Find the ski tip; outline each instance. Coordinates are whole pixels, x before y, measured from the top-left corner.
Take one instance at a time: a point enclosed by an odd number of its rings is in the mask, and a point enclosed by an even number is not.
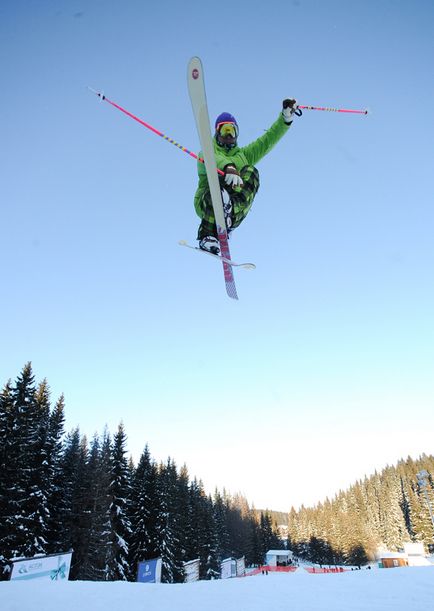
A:
[[[178,244],[184,246],[188,245],[187,244],[187,241],[185,240],[179,240]]]
[[[101,101],[106,98],[105,97],[103,93],[99,92],[91,87],[89,86],[87,86],[87,89],[91,92],[95,94],[96,96],[100,98],[100,102]]]
[[[199,57],[195,56],[190,59],[187,71],[188,81],[190,85],[194,82],[200,81],[201,74],[203,77],[203,70],[201,61]]]
[[[232,281],[233,282],[227,282],[226,285],[226,290],[228,297],[229,297],[234,300],[237,301],[239,300],[237,292],[235,285],[236,284]]]

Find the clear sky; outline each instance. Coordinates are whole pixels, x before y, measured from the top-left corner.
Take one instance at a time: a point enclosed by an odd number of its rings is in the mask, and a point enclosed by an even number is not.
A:
[[[402,457],[433,451],[434,409],[433,163],[434,159],[434,5],[431,0],[323,1],[309,0],[219,3],[198,1],[6,0],[0,4],[1,119],[0,124],[0,255],[2,294],[0,301],[0,385],[17,375],[30,359],[37,379],[48,378],[54,400],[65,392],[68,430],[78,425],[88,436],[124,421],[130,450],[136,459],[147,442],[155,459],[171,457],[204,481],[206,487],[242,491],[255,506],[284,510],[302,503],[311,504]],[[226,297],[220,263],[178,246],[179,238],[194,242],[198,223],[192,204],[197,181],[195,161],[97,98],[85,88],[90,85],[193,151],[200,148],[186,85],[186,66],[193,54],[202,57],[211,118],[226,110],[238,118],[241,146],[258,137],[277,118],[283,98],[294,96],[304,105],[372,109],[369,116],[307,111],[258,167],[262,183],[250,215],[234,236],[231,247],[234,259],[256,262],[256,272],[236,271],[239,303]]]

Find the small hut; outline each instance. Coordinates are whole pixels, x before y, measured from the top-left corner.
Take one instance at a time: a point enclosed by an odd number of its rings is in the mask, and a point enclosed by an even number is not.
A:
[[[289,550],[269,550],[266,554],[265,563],[269,566],[274,566],[276,567],[281,566],[285,567],[292,564],[292,559],[293,553]]]
[[[394,552],[382,552],[379,561],[380,562],[379,566],[383,568],[393,568],[397,567],[408,566],[408,557],[406,553]]]

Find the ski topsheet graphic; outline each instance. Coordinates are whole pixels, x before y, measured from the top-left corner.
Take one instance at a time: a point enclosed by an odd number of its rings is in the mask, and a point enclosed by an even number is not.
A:
[[[220,187],[214,153],[213,141],[210,128],[210,124],[206,96],[202,63],[198,57],[193,57],[188,64],[188,87],[204,160],[208,182],[210,190],[220,248],[227,294],[234,299],[238,299],[233,273],[232,265],[225,261],[231,259]]]

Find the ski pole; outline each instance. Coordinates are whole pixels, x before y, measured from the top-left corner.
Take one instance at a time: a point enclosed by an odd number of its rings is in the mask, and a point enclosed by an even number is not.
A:
[[[184,147],[154,127],[144,121],[119,105],[109,99],[103,94],[97,91],[90,87],[88,87],[89,90],[98,96],[100,100],[105,101],[125,114],[157,135],[161,136],[164,139],[192,157],[202,163],[204,163],[204,159],[200,157],[193,152]],[[224,177],[224,172],[217,168],[217,172]]]
[[[298,108],[305,110],[314,110],[323,111],[336,112],[347,113],[362,114],[366,115],[368,114],[368,110],[354,110],[350,109],[330,108],[326,107],[306,106],[298,105]]]

